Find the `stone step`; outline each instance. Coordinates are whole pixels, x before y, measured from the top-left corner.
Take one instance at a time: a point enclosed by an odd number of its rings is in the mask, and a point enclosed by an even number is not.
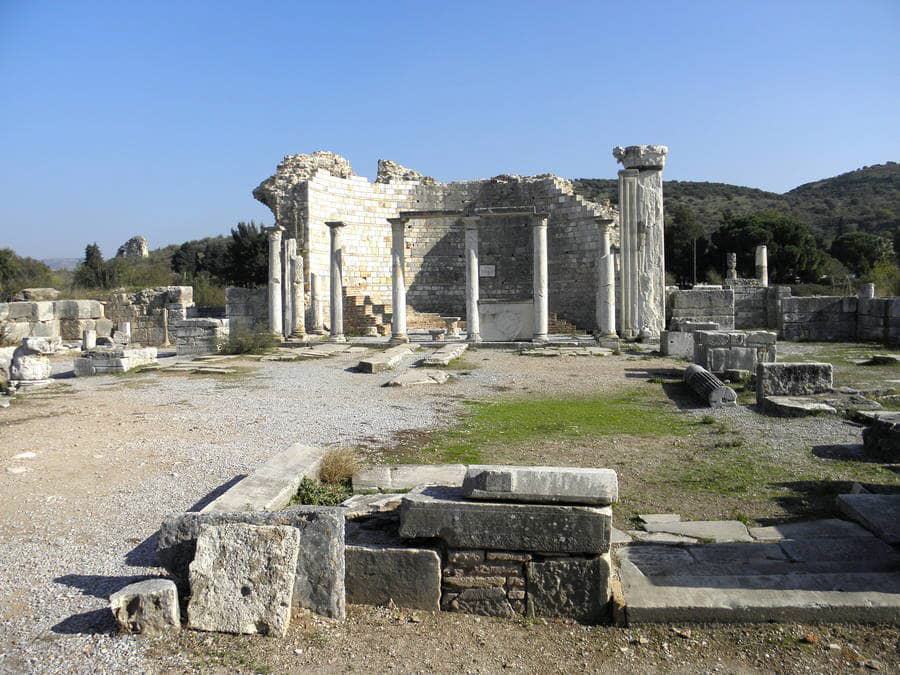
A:
[[[417,349],[416,346],[406,344],[396,346],[380,352],[378,352],[367,358],[360,360],[358,367],[359,372],[372,374],[382,372],[393,369],[401,362],[403,358]]]

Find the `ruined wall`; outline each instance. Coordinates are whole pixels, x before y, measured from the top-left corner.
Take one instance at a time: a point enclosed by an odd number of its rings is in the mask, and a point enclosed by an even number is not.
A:
[[[686,320],[717,323],[722,330],[735,329],[735,298],[733,290],[729,288],[725,289],[717,287],[696,287],[689,290],[674,290],[669,292],[666,303],[667,317],[667,326]]]
[[[133,342],[148,346],[160,346],[167,342],[174,343],[175,335],[174,324],[178,321],[194,316],[193,288],[189,286],[169,286],[141,290],[134,293],[113,293],[104,304],[106,317],[117,324],[124,321],[131,322],[131,338]],[[168,335],[164,332],[167,325]]]
[[[387,220],[403,210],[461,209],[472,206],[534,206],[540,211],[549,213],[548,235],[550,311],[586,330],[593,328],[599,231],[593,217],[602,214],[615,218],[615,212],[575,196],[570,183],[555,176],[499,176],[492,179],[442,184],[395,163],[382,161],[375,184],[352,173],[346,160],[330,153],[287,156],[275,174],[254,190],[254,196],[272,209],[277,222],[298,238],[298,248],[304,256],[307,294],[309,274],[319,274],[328,284],[330,239],[326,221],[340,220],[348,224],[342,231],[345,255],[345,284],[350,292],[369,294],[376,302],[391,303],[391,227]],[[465,310],[465,265],[462,226],[453,218],[411,221],[407,224],[407,302],[415,311],[463,315]],[[528,299],[532,297],[532,233],[528,218],[483,221],[479,243],[480,265],[494,265],[494,277],[481,277],[481,298]],[[323,295],[328,298],[327,284]]]
[[[57,300],[48,301],[0,303],[0,338],[11,343],[19,343],[24,337],[59,337],[65,340],[80,340],[84,329],[97,330],[99,335],[109,336],[113,325],[104,318],[104,307],[101,302],[94,300]]]
[[[760,328],[768,326],[767,296],[769,289],[757,279],[736,278],[724,280],[724,286],[733,290],[735,315],[734,326],[739,329],[748,328]]]
[[[268,320],[267,291],[265,287],[251,288],[227,287],[225,291],[226,303],[226,312],[231,330],[252,332],[258,330],[266,330]]]
[[[892,345],[900,344],[900,297],[863,299],[855,297],[815,296],[811,297],[786,297],[781,300],[781,312],[779,316],[779,331],[784,339],[802,341],[877,341]]]

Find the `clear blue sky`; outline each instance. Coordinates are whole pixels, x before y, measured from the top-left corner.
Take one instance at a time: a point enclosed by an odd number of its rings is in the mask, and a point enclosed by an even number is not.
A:
[[[144,234],[153,247],[224,232],[242,218],[272,223],[270,212],[252,199],[249,191],[272,172],[283,154],[329,149],[348,156],[358,174],[374,177],[377,158],[390,158],[442,180],[550,172],[569,177],[614,177],[617,168],[609,150],[616,144],[661,143],[671,147],[667,178],[729,182],[777,191],[870,164],[900,159],[900,4],[899,0],[648,2],[354,2],[305,2],[0,0],[0,244],[35,257],[76,257],[95,239],[109,256],[128,236]]]

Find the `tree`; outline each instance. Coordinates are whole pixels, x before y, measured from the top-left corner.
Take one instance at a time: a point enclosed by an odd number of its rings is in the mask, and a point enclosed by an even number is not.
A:
[[[705,229],[697,219],[692,209],[685,205],[678,204],[669,210],[668,214],[665,236],[665,254],[666,268],[675,278],[677,282],[682,284],[697,283],[697,262],[705,257],[708,246],[708,240]]]
[[[5,298],[11,296],[14,291],[15,282],[21,276],[21,260],[17,254],[10,248],[0,249],[0,291]]]
[[[840,261],[856,274],[861,275],[867,274],[878,262],[892,259],[894,254],[892,242],[882,237],[864,232],[856,231],[843,234],[836,238],[831,246],[830,252],[833,257]]]
[[[729,216],[712,236],[713,253],[718,264],[724,268],[726,254],[732,252],[737,255],[738,269],[748,272],[755,269],[755,248],[761,244],[766,245],[768,250],[768,271],[770,280],[777,283],[813,282],[818,280],[823,262],[823,254],[809,226],[790,215],[771,211],[743,216]]]
[[[223,278],[226,282],[236,286],[251,287],[265,285],[267,281],[268,269],[268,245],[267,236],[262,227],[251,221],[250,223],[240,222],[231,231],[231,239],[228,243],[225,258],[225,267]]]
[[[59,280],[53,272],[44,262],[28,257],[22,257],[18,255],[10,248],[0,249],[0,301],[6,301],[23,288],[34,287],[49,287],[56,286]]]
[[[86,288],[107,288],[110,280],[108,271],[105,264],[100,247],[95,243],[86,246],[84,259],[79,265],[75,272],[75,285]]]

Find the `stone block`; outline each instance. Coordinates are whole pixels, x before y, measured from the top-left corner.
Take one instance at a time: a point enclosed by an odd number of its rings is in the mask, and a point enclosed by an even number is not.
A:
[[[491,587],[489,588],[468,588],[461,591],[451,603],[451,609],[467,613],[494,617],[511,618],[517,616],[517,612],[513,608],[504,589],[499,587]]]
[[[663,532],[712,541],[717,543],[730,542],[753,541],[745,525],[738,521],[682,521],[684,522],[645,523],[644,529],[649,532]]]
[[[527,614],[532,617],[553,617],[573,619],[581,623],[592,624],[599,623],[609,616],[611,564],[609,553],[591,558],[563,558],[527,563]]]
[[[296,528],[285,526],[253,526],[242,523],[202,527],[197,540],[195,557],[190,566],[191,597],[188,607],[188,624],[192,629],[233,633],[284,636],[290,623],[295,574],[300,546],[300,533]]]
[[[875,419],[863,432],[863,449],[866,456],[886,462],[895,463],[900,462],[900,412],[886,414]]]
[[[48,358],[41,355],[15,355],[12,360],[10,367],[10,379],[21,381],[36,381],[45,380],[50,377],[52,368]]]
[[[439,611],[441,596],[441,559],[436,550],[424,548],[407,548],[373,545],[347,545],[346,550],[346,593],[348,603],[386,606],[392,604],[399,607],[429,611]]]
[[[837,414],[837,410],[828,404],[811,398],[784,396],[766,396],[759,405],[766,414],[781,417],[800,417]]]
[[[165,579],[149,579],[129,585],[110,596],[110,608],[115,618],[120,632],[154,635],[180,629],[180,613],[177,587],[173,581]]]
[[[12,302],[7,304],[7,317],[10,321],[23,320],[31,321],[36,320],[36,311],[35,307],[36,303],[30,302]]]
[[[618,485],[616,472],[610,469],[537,466],[472,465],[468,467],[462,487],[462,495],[469,499],[539,503],[558,503],[592,505],[610,505],[618,500]]]
[[[772,345],[776,344],[777,338],[777,333],[772,331],[752,331],[747,335],[746,344],[751,345]]]
[[[96,321],[95,328],[97,332],[98,337],[110,337],[112,333],[113,327],[113,321],[109,319],[99,319]]]
[[[466,466],[461,464],[437,464],[433,465],[411,464],[404,465],[389,465],[370,467],[357,471],[352,478],[353,489],[355,493],[379,492],[393,492],[406,491],[419,486],[428,485],[437,485],[458,487],[462,485],[466,472]]]
[[[51,301],[42,301],[31,303],[33,306],[33,314],[32,319],[39,322],[52,321],[57,318],[55,314],[55,303]]]
[[[23,339],[21,343],[22,350],[20,354],[25,354],[30,353],[47,355],[54,354],[62,348],[62,340],[58,337],[29,337]]]
[[[0,321],[5,321],[9,319],[9,303],[0,303]]]
[[[43,321],[33,322],[31,325],[31,335],[37,337],[60,337],[60,322],[57,320],[49,320],[47,321]]]
[[[78,340],[82,339],[85,330],[95,331],[96,325],[96,319],[62,319],[59,321],[60,329],[60,337],[65,340]]]
[[[172,515],[163,520],[158,537],[157,556],[158,563],[174,575],[184,580],[188,579],[188,567],[195,554],[197,537],[202,526],[241,523],[266,526],[287,525],[300,529],[301,539],[293,599],[295,605],[332,618],[343,619],[345,614],[344,568],[345,544],[344,517],[342,509],[335,507],[300,506],[276,512],[233,512],[185,513]]]
[[[428,385],[445,384],[451,377],[449,373],[443,370],[430,368],[409,368],[387,382],[384,386],[395,387],[404,387]]]
[[[829,392],[833,387],[833,369],[831,364],[823,363],[759,363],[756,368],[756,385],[757,403],[762,404],[763,399],[770,396],[801,396]]]
[[[847,494],[839,495],[837,499],[837,506],[843,514],[859,523],[889,544],[894,545],[900,544],[900,494],[862,494]]]
[[[358,368],[359,372],[373,374],[390,370],[396,367],[406,356],[415,351],[416,347],[408,345],[398,345],[368,357],[359,361]]]
[[[54,302],[55,308],[56,318],[63,319],[96,319],[103,318],[104,314],[102,302],[94,300],[62,300]]]
[[[482,340],[486,342],[508,342],[532,339],[534,330],[533,307],[533,301],[493,301],[481,300],[479,304],[479,310],[480,328]]]
[[[660,350],[662,355],[677,358],[685,358],[689,359],[693,358],[694,350],[694,336],[692,332],[669,331],[662,331],[660,338]]]
[[[531,551],[551,553],[605,553],[610,548],[611,507],[593,507],[482,502],[467,501],[459,488],[427,487],[408,493],[401,502],[401,518],[400,535],[405,538],[440,538],[453,548]]]

